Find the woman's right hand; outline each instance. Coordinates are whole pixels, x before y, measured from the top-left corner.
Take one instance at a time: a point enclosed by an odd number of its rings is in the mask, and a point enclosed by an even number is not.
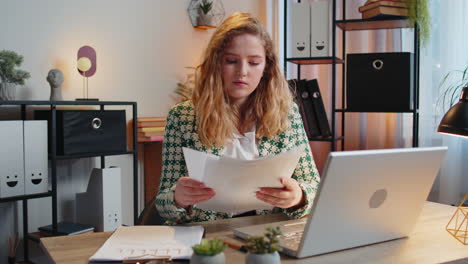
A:
[[[182,208],[186,208],[189,206],[206,201],[210,199],[216,195],[215,191],[211,188],[205,186],[205,184],[201,182],[188,177],[181,177],[178,181],[176,185],[174,197],[176,206]]]

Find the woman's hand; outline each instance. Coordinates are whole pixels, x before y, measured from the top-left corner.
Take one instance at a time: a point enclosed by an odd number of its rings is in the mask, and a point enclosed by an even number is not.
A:
[[[264,187],[260,188],[260,190],[256,192],[256,197],[260,200],[270,204],[276,207],[282,208],[284,209],[294,207],[304,203],[303,198],[303,192],[298,183],[295,179],[291,178],[282,178],[280,180],[284,187],[282,188],[276,188]]]
[[[186,208],[191,205],[206,201],[210,199],[216,195],[215,191],[211,188],[206,187],[204,183],[201,182],[188,177],[181,177],[178,181],[176,185],[174,197],[176,206],[182,208]]]

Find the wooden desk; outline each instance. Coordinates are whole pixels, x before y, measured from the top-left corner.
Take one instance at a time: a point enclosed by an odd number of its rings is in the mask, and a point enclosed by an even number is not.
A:
[[[302,259],[295,259],[282,255],[282,263],[308,263],[399,263],[454,263],[468,263],[468,248],[453,238],[444,228],[455,211],[455,207],[435,203],[427,202],[424,207],[421,216],[410,237],[373,245]],[[80,264],[88,263],[89,258],[104,242],[111,233],[91,233],[82,235],[41,238],[41,245],[55,263]],[[287,218],[283,215],[270,215],[266,216],[255,216],[215,221],[204,224],[208,238],[224,235],[232,235],[232,228],[249,225],[282,220]],[[231,264],[244,263],[245,254],[230,248],[226,248],[225,253],[227,258],[226,263]]]

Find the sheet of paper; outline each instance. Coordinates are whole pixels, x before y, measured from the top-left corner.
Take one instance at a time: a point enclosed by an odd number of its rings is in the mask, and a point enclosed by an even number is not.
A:
[[[131,226],[127,227],[123,226],[117,229],[94,255],[89,260],[93,262],[106,261],[118,261],[134,259],[153,259],[159,257],[169,257],[173,259],[189,259],[192,254],[192,246],[200,242],[204,231],[203,226],[192,226],[188,227],[182,226]]]
[[[273,206],[257,199],[254,193],[261,187],[282,187],[280,180],[281,177],[291,177],[301,155],[304,150],[304,146],[301,146],[287,152],[274,156],[263,157],[252,160],[244,160],[228,158],[227,157],[215,158],[208,154],[194,150],[184,149],[184,154],[187,164],[189,176],[205,183],[208,187],[213,188],[216,192],[216,196],[205,202],[195,205],[200,209],[231,213],[240,213],[252,210],[257,210],[272,209]],[[200,162],[197,164],[190,164],[195,161]]]

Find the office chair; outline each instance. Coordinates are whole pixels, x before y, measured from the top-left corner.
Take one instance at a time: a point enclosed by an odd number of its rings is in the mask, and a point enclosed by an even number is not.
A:
[[[155,204],[156,197],[154,197],[150,202],[146,204],[144,209],[139,216],[136,225],[164,225],[165,220],[161,217],[156,209]]]

